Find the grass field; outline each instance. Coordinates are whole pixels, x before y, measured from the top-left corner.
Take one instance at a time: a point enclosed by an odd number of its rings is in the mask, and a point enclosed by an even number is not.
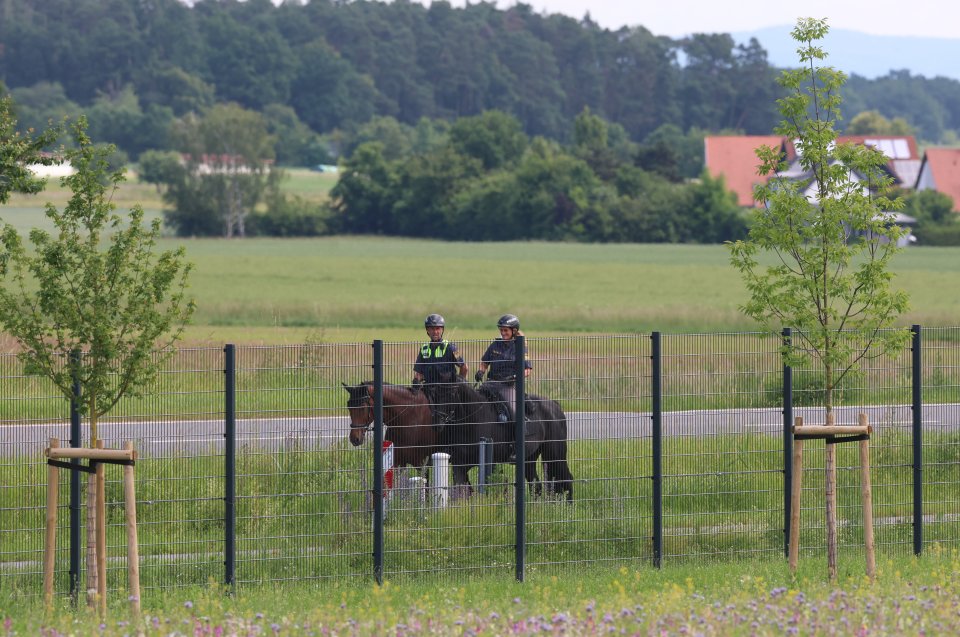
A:
[[[673,245],[596,245],[553,243],[460,243],[368,237],[330,237],[318,239],[165,239],[164,246],[184,245],[196,268],[190,287],[199,307],[186,339],[188,344],[330,342],[419,340],[423,316],[438,311],[448,318],[448,335],[461,340],[494,336],[495,318],[508,311],[519,315],[529,336],[577,333],[702,332],[754,330],[759,328],[737,310],[748,298],[723,246]],[[943,292],[960,288],[960,248],[910,248],[895,259],[896,286],[911,293],[911,309],[901,324],[953,325],[960,314],[960,296]],[[0,217],[25,233],[33,226],[47,227],[41,208],[46,200],[62,207],[69,193],[52,183],[45,192],[33,197],[16,196],[0,210]],[[315,202],[325,199],[337,176],[299,169],[288,171],[285,191]],[[133,179],[118,191],[114,200],[122,211],[139,202],[151,216],[159,215],[162,205],[156,188]]]
[[[448,318],[448,336],[461,339],[495,336],[495,319],[506,311],[520,316],[528,336],[575,333],[696,332],[758,330],[737,308],[747,300],[745,288],[728,261],[724,246],[662,245],[597,245],[529,243],[454,243],[361,237],[338,237],[308,240],[194,240],[186,242],[188,253],[197,266],[191,289],[200,304],[188,339],[242,342],[300,342],[308,336],[322,341],[415,340],[421,337],[423,315],[438,311]],[[960,288],[960,249],[926,248],[906,251],[896,261],[897,285],[910,292],[912,310],[902,319],[902,324],[953,325],[960,314],[960,297],[943,291]]]
[[[333,635],[414,637],[424,635],[758,635],[947,635],[960,633],[960,555],[935,547],[919,559],[909,556],[879,560],[876,582],[864,578],[862,559],[850,555],[841,557],[839,580],[827,583],[823,558],[803,556],[796,574],[790,573],[784,560],[750,561],[719,565],[692,565],[661,570],[628,566],[582,567],[572,574],[544,569],[530,573],[522,584],[482,574],[466,582],[442,577],[413,586],[398,585],[388,579],[380,588],[368,581],[315,584],[291,583],[227,595],[219,586],[162,592],[144,599],[142,616],[131,616],[124,599],[112,599],[105,622],[84,609],[74,610],[62,599],[47,613],[37,600],[25,600],[0,611],[3,634],[84,635]]]

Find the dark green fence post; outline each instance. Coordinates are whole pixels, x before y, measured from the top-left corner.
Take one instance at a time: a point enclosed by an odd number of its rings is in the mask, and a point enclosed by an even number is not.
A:
[[[782,369],[782,403],[783,425],[783,454],[784,479],[783,486],[784,508],[784,555],[788,556],[789,552],[792,484],[794,478],[793,473],[793,435],[792,431],[793,423],[792,368],[784,362]],[[782,344],[788,348],[792,345],[792,328],[784,328],[782,332]]]
[[[525,518],[525,501],[526,491],[524,470],[525,458],[525,395],[525,337],[521,335],[515,336],[515,436],[515,491],[516,545],[515,549],[516,561],[516,581],[524,582],[525,571],[526,531]]]
[[[915,555],[919,556],[922,552],[923,536],[923,420],[922,411],[923,407],[922,390],[922,342],[920,325],[912,325],[912,435],[913,463],[913,546]]]
[[[384,435],[383,420],[383,340],[373,340],[374,406],[374,427],[373,464],[374,470],[373,501],[373,554],[375,579],[378,585],[383,585],[384,553],[384,485],[383,446]]]
[[[82,547],[81,542],[82,507],[81,494],[81,473],[78,468],[80,464],[80,459],[72,459],[70,464],[74,466],[70,473],[70,568],[69,575],[71,600],[74,605],[78,603],[80,588]],[[76,367],[79,362],[81,354],[78,350],[73,350],[70,354],[71,361],[74,365],[72,393],[70,404],[70,447],[77,448],[82,447],[81,421],[79,407],[79,401],[82,390]]]
[[[227,587],[233,587],[235,583],[236,551],[236,379],[236,353],[234,344],[227,344],[224,348],[225,395],[224,412],[224,429],[225,445],[224,450],[225,472],[225,538],[224,582]]]
[[[663,496],[662,492],[663,482],[662,453],[662,367],[661,332],[652,332],[651,337],[652,381],[651,393],[652,401],[652,453],[653,527],[653,551],[654,565],[658,568],[662,567],[663,547]]]

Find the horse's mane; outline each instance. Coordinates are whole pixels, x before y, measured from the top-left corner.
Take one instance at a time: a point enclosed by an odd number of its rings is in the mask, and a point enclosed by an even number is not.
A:
[[[397,398],[407,399],[414,398],[422,393],[417,392],[405,385],[396,384],[384,382],[383,385],[385,397],[391,393]],[[359,402],[363,396],[368,394],[374,385],[374,381],[370,380],[365,380],[354,386],[343,384],[350,395],[352,401]]]

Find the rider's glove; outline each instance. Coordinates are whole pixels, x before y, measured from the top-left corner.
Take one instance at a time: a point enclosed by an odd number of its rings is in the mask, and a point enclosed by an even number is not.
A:
[[[475,381],[479,383],[483,380],[484,373],[482,370],[478,370],[475,375]]]

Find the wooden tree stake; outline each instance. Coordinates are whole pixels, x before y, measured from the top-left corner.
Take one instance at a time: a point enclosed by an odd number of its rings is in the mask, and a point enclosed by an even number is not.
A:
[[[44,574],[43,586],[45,607],[49,610],[52,605],[54,586],[54,575],[56,544],[56,535],[59,483],[58,468],[53,465],[48,465],[48,487],[47,491],[45,547],[43,568]],[[59,440],[55,438],[50,438],[50,448],[59,448]]]

